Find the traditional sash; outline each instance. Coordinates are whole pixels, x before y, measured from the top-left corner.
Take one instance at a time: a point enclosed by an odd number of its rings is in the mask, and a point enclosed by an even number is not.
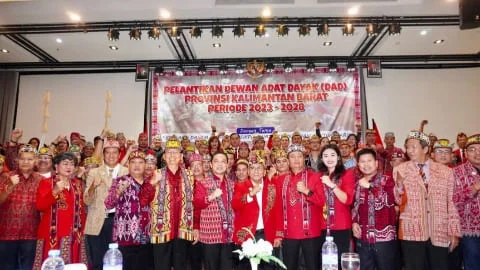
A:
[[[334,223],[335,207],[335,195],[333,191],[334,190],[329,188],[325,185],[323,185],[324,192],[326,200],[326,206],[324,209],[324,216],[326,220],[327,229],[327,233],[329,233],[331,227]],[[341,177],[338,179],[332,179],[332,183],[333,181],[338,187],[341,183]]]
[[[283,224],[284,230],[286,233],[288,224],[287,209],[287,200],[289,199],[292,207],[295,205],[299,198],[292,198],[291,197],[295,195],[290,192],[290,198],[287,197],[287,193],[289,189],[289,185],[291,178],[291,172],[285,178],[283,182],[282,191],[283,217]],[[305,196],[300,195],[300,199],[302,210],[302,226],[305,233],[307,236],[309,233],[309,223],[311,215],[311,211],[310,207],[308,203],[306,203]],[[307,187],[308,185],[307,172],[303,169],[301,177],[301,181],[304,182]],[[295,190],[295,192],[299,192]]]
[[[163,168],[161,171],[161,179],[159,185],[159,190],[157,198],[158,202],[157,223],[156,228],[160,234],[158,237],[153,237],[152,242],[157,243],[162,243],[170,241],[170,222],[164,222],[164,216],[167,220],[170,216],[170,210],[171,192],[170,187],[167,183],[167,168]],[[181,192],[186,195],[182,197],[182,204],[180,225],[179,232],[179,237],[186,240],[193,240],[192,229],[193,231],[193,203],[192,176],[182,167],[180,168],[183,182],[181,185]]]
[[[223,236],[226,243],[230,242],[233,234],[233,221],[231,203],[233,196],[233,188],[230,183],[230,179],[227,179],[224,175],[224,179],[219,179],[222,181],[226,181],[227,194],[227,206],[226,208],[221,195],[216,198],[222,220]],[[217,184],[214,177],[210,171],[209,176],[212,182],[212,189],[208,192],[210,193],[217,189]]]
[[[82,237],[81,212],[82,207],[80,203],[82,189],[81,185],[73,181],[73,179],[70,179],[69,182],[71,189],[74,193],[74,205],[73,226],[71,236],[67,236],[61,239],[60,240],[63,246],[64,247],[60,247],[62,251],[69,249],[65,247],[65,243],[68,243],[70,248],[73,242],[81,243]],[[57,237],[58,227],[57,229],[58,219],[58,208],[68,207],[64,196],[62,191],[59,195],[59,199],[53,204],[51,208],[50,227],[50,249],[56,248],[58,243]],[[63,260],[64,258],[65,263],[69,263],[71,258],[68,253],[62,252]],[[52,182],[52,190],[60,179],[57,175]],[[70,240],[71,237],[74,240]]]

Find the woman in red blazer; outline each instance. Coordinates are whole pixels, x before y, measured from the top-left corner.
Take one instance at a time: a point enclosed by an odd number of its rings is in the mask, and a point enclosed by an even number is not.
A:
[[[351,209],[354,197],[354,191],[355,183],[353,170],[345,170],[342,161],[339,149],[336,145],[327,145],[321,150],[320,154],[321,160],[319,164],[319,171],[322,175],[321,178],[325,195],[326,203],[323,214],[327,224],[327,230],[322,232],[322,245],[325,240],[325,237],[329,230],[330,235],[334,237],[334,241],[338,248],[339,266],[341,254],[349,251],[351,242],[351,230],[352,226]]]

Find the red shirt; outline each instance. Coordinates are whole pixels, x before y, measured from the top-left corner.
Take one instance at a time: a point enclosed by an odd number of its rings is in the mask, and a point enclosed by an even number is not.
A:
[[[27,179],[18,171],[13,171],[2,174],[0,178],[0,193],[4,192],[10,182],[10,176],[17,174],[20,180],[18,184],[13,189],[12,193],[9,194],[6,200],[3,204],[0,204],[0,240],[37,240],[37,233],[40,220],[40,215],[36,208],[36,195],[39,184],[43,177],[39,174],[33,171]]]
[[[276,211],[275,215],[276,223],[276,237],[294,239],[304,239],[317,237],[321,235],[321,230],[326,228],[325,220],[322,215],[325,202],[325,197],[323,192],[319,174],[310,170],[305,170],[297,174],[291,172],[281,176],[275,181],[276,187]],[[297,191],[296,186],[298,182],[302,181],[304,171],[306,172],[307,188],[314,193],[312,196],[307,196]],[[304,211],[304,209],[309,209],[309,211]],[[290,179],[288,180],[287,175]]]
[[[340,202],[334,194],[334,216],[332,224],[330,226],[330,230],[342,230],[351,229],[352,224],[351,213],[351,206],[353,202],[354,196],[355,180],[355,176],[354,169],[350,169],[345,171],[345,172],[341,178],[341,182],[338,186],[341,190],[347,194],[347,199],[345,203]],[[328,187],[322,184],[322,192],[324,192],[324,189],[328,189]]]

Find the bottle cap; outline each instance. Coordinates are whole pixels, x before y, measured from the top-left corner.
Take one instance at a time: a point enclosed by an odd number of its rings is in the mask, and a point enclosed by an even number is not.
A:
[[[333,241],[333,236],[327,236],[326,239],[326,241]]]
[[[114,249],[118,248],[118,243],[110,243],[109,245],[109,249]]]
[[[56,249],[53,249],[48,251],[48,255],[49,257],[60,256],[60,250]]]

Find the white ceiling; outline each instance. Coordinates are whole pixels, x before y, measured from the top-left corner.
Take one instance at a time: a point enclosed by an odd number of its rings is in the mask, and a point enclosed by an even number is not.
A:
[[[263,8],[269,6],[274,17],[345,17],[349,8],[358,7],[359,12],[356,16],[384,16],[458,15],[458,2],[454,0],[388,0],[384,1],[366,0],[354,3],[340,0],[295,0],[293,4],[247,4],[263,2],[275,3],[275,0],[216,0],[233,4],[217,5],[215,0],[170,0],[160,1],[146,0],[126,1],[100,0],[49,0],[27,1],[0,1],[0,25],[54,23],[71,23],[66,12],[75,12],[81,16],[81,22],[111,22],[125,20],[153,20],[160,19],[160,9],[168,9],[171,14],[171,19],[224,18],[259,17]],[[210,29],[203,29],[202,38],[191,38],[187,29],[183,32],[197,59],[226,58],[306,56],[350,56],[366,37],[365,28],[357,27],[354,35],[350,37],[343,37],[339,28],[332,28],[329,37],[319,37],[313,24],[310,36],[306,37],[299,37],[297,29],[291,27],[288,37],[277,37],[275,29],[271,28],[267,29],[269,37],[259,38],[254,36],[253,29],[247,29],[244,38],[233,38],[232,29],[225,29],[223,39],[212,38]],[[142,41],[129,40],[127,32],[121,32],[119,41],[115,42],[108,41],[106,32],[99,32],[56,34],[31,34],[24,36],[60,62],[81,61],[166,60],[173,60],[178,58],[164,30],[159,40],[152,41],[147,38],[147,30],[143,30]],[[480,28],[461,31],[458,26],[434,27],[403,27],[400,36],[385,36],[372,53],[372,55],[464,54],[473,54],[480,51]],[[0,47],[9,50],[8,54],[0,53],[0,63],[23,62],[37,62],[37,58],[0,34]],[[433,40],[444,39],[444,43],[435,46]],[[118,46],[120,50],[114,51],[109,49],[110,45]],[[332,46],[322,46],[325,41],[332,41]],[[213,48],[212,43],[221,43],[221,48]],[[420,35],[421,30],[428,30],[425,36]],[[61,38],[63,42],[58,44],[56,38]],[[277,2],[289,2],[290,0],[277,0]]]

